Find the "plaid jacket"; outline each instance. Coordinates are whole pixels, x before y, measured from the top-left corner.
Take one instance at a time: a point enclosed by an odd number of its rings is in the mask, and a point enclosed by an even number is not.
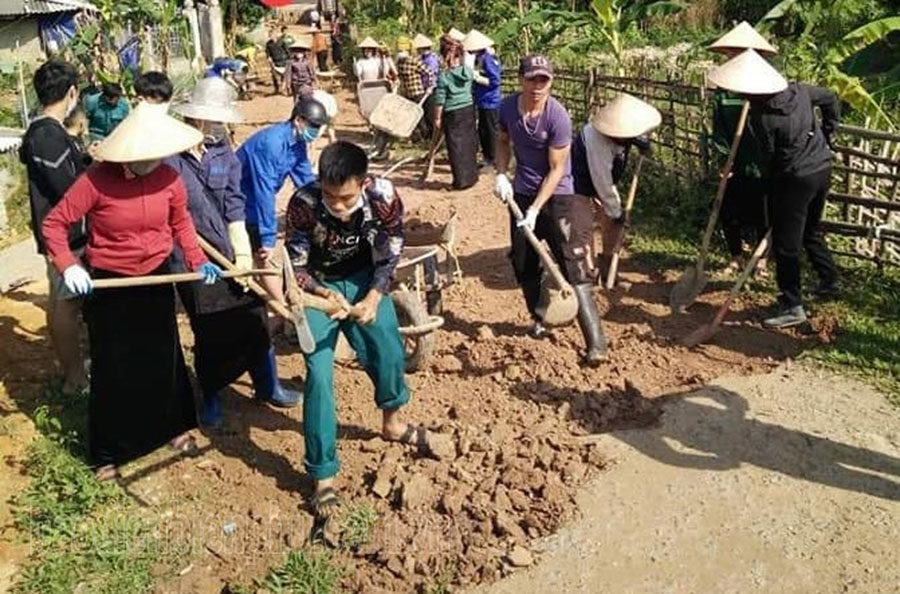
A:
[[[410,99],[416,99],[422,96],[426,90],[422,82],[423,76],[427,77],[431,75],[431,71],[426,67],[419,57],[409,57],[399,63],[397,67],[401,88],[401,93],[406,97]]]

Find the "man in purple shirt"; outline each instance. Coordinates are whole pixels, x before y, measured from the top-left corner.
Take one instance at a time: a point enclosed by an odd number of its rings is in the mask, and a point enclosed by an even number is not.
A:
[[[542,276],[540,258],[517,228],[527,226],[541,239],[545,239],[568,281],[573,285],[579,304],[578,320],[587,346],[585,361],[594,366],[606,359],[607,347],[593,295],[593,281],[596,273],[591,254],[593,209],[590,198],[574,194],[570,157],[573,125],[565,107],[551,95],[553,68],[546,56],[531,55],[522,59],[518,70],[522,91],[505,98],[501,103],[496,153],[495,195],[503,201],[514,200],[525,214],[523,221],[511,221],[511,256],[516,279],[522,289],[533,324],[530,334],[538,339],[547,335],[539,305]],[[513,151],[516,159],[514,181],[510,181],[507,172]]]

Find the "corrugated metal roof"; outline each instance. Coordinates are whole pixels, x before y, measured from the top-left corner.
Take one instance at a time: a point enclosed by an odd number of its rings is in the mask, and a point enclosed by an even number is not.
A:
[[[0,154],[17,148],[21,143],[23,135],[25,131],[20,129],[6,128],[0,128]]]
[[[38,14],[50,14],[62,12],[85,10],[95,11],[96,7],[88,2],[77,0],[0,0],[0,17],[7,17],[22,16]]]

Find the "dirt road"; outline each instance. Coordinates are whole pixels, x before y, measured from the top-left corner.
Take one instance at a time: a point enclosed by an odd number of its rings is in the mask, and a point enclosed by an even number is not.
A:
[[[611,361],[597,369],[584,368],[578,359],[582,340],[575,326],[554,330],[551,340],[535,341],[525,335],[528,319],[507,258],[508,226],[505,208],[492,197],[490,174],[467,192],[450,193],[448,163],[439,160],[434,181],[419,183],[417,166],[401,169],[393,178],[406,205],[409,235],[426,234],[458,212],[458,248],[465,280],[444,292],[446,326],[439,332],[436,352],[426,368],[408,378],[413,395],[407,417],[454,438],[439,462],[378,438],[379,418],[365,373],[351,364],[336,369],[341,469],[338,487],[346,504],[371,506],[380,516],[372,542],[358,550],[342,552],[337,560],[354,568],[343,586],[353,592],[414,592],[448,574],[456,587],[492,583],[510,574],[540,539],[562,529],[571,544],[549,549],[547,563],[510,581],[520,591],[575,591],[583,574],[585,593],[606,582],[614,593],[648,580],[646,592],[749,591],[728,576],[752,576],[765,558],[776,564],[814,556],[822,566],[793,564],[832,585],[828,555],[877,559],[896,538],[895,464],[898,423],[874,394],[827,379],[817,383],[805,372],[791,369],[789,383],[766,399],[744,390],[782,380],[765,375],[819,341],[821,337],[763,332],[754,322],[753,303],[737,303],[730,325],[708,345],[687,351],[676,340],[709,318],[725,287],[717,282],[687,315],[669,316],[666,301],[674,271],[651,268],[626,256],[622,268],[630,288],[600,297],[605,309],[604,327],[611,341]],[[306,541],[312,485],[304,473],[301,410],[274,410],[253,402],[246,377],[225,394],[226,427],[200,436],[201,458],[187,460],[162,451],[123,468],[125,490],[165,522],[176,522],[196,546],[195,571],[161,581],[158,592],[220,593],[226,584],[249,583]],[[0,437],[7,463],[0,471],[0,481],[19,473],[28,420],[53,365],[42,320],[45,288],[35,283],[0,299],[0,403],[20,427],[11,438]],[[259,126],[288,117],[289,99],[261,96],[241,106],[251,123],[237,129],[240,141]],[[724,404],[708,405],[668,395],[693,391],[724,375],[748,377],[729,380]],[[342,92],[338,136],[363,143],[367,134],[347,92]],[[280,375],[301,388],[305,364],[294,346],[278,343]],[[877,465],[883,480],[857,481],[828,457],[831,451],[850,467]],[[687,457],[664,450],[673,439],[715,456]],[[895,525],[862,532],[853,521],[863,517],[893,519]],[[766,564],[760,581],[791,574]],[[833,483],[869,486],[847,492],[820,485]],[[888,556],[871,566],[887,577]],[[841,444],[867,448],[853,458]],[[238,527],[223,544],[222,525]],[[883,440],[868,444],[856,430]],[[183,323],[185,346],[192,344],[188,326]],[[841,400],[849,392],[863,404]],[[281,193],[282,209],[291,190]]]
[[[883,396],[853,381],[809,370],[780,368],[769,375],[719,379],[701,390],[661,397],[663,414],[657,428],[612,432],[599,437],[598,446],[615,461],[609,471],[590,484],[578,497],[579,517],[543,543],[545,552],[538,566],[489,587],[472,590],[470,594],[600,593],[819,593],[897,593],[900,589],[897,544],[900,540],[900,423],[897,411],[886,404]]]

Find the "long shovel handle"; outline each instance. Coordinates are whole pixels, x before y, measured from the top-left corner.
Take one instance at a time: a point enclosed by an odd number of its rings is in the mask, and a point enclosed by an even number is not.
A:
[[[288,307],[269,293],[266,289],[251,278],[247,278],[247,284],[250,289],[266,302],[266,303],[275,313],[292,322],[293,317]],[[305,306],[309,306],[322,311],[330,315],[335,313],[341,309],[327,299],[304,292],[302,298]],[[235,271],[240,270],[226,257],[204,239],[198,236],[198,240],[202,249],[224,269]],[[266,275],[281,275],[282,271],[273,270],[266,271]]]
[[[720,178],[716,195],[703,238],[701,249],[697,264],[697,269],[700,274],[704,269],[712,236],[715,229],[727,186],[745,128],[751,102],[745,100],[740,114],[728,157]]]
[[[288,308],[253,279],[249,278],[246,282],[247,286],[265,302],[269,308],[289,322],[293,322],[293,316]],[[239,270],[232,262],[207,241],[202,237],[198,235],[199,244],[206,254],[224,269],[232,271]],[[272,270],[278,275],[280,272]]]
[[[617,240],[612,256],[606,282],[606,286],[607,290],[611,290],[614,285],[620,258],[620,253],[624,242],[624,238],[631,221],[631,215],[638,185],[639,177],[645,156],[641,155],[637,163],[630,185],[624,210],[624,226]]]
[[[531,229],[527,227],[520,227],[519,229],[525,236],[540,257],[545,268],[551,275],[558,289],[563,290],[567,290],[571,287],[562,274],[557,264],[549,253],[544,243],[539,240]],[[519,207],[514,200],[508,200],[507,205],[517,221],[522,221],[524,217]]]
[[[428,157],[427,165],[422,177],[422,181],[427,181],[433,173],[437,153],[444,141],[444,137],[438,128],[435,128]]]
[[[94,289],[122,288],[159,285],[203,280],[205,277],[203,273],[197,272],[182,273],[128,277],[104,279],[98,279],[91,281]],[[262,269],[226,271],[222,274],[222,278],[240,278],[254,276],[271,276],[278,275],[277,271]]]

